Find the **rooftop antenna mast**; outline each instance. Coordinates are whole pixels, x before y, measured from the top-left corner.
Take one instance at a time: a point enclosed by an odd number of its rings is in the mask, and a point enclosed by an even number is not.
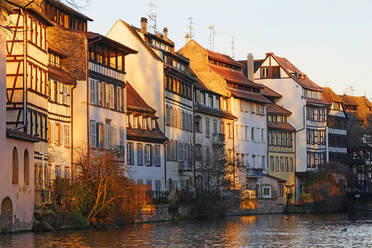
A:
[[[189,22],[189,25],[187,26],[188,30],[188,33],[191,41],[193,38],[193,32],[192,32],[194,28],[193,27],[192,17],[191,16],[187,18]]]
[[[150,33],[151,31],[151,27],[152,29],[152,33],[154,33],[154,35],[157,31],[157,14],[153,12],[153,8],[157,8],[157,4],[156,6],[152,1],[153,0],[150,0],[149,3],[149,13],[148,17],[150,22],[151,22],[150,27]]]
[[[209,28],[209,40],[210,50],[212,51],[214,50],[215,40],[215,34],[216,34],[215,32],[214,25],[211,25],[207,28]]]
[[[235,45],[234,36],[232,36],[232,41],[231,42],[232,48],[231,46],[232,52],[232,58],[236,59],[235,58]]]

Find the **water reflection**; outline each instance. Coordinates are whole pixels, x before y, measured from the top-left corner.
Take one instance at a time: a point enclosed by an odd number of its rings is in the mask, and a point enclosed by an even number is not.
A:
[[[207,247],[211,246],[220,247],[338,247],[364,247],[372,246],[371,230],[372,219],[371,215],[358,216],[322,214],[324,215],[270,215],[235,217],[220,220],[202,221],[185,221],[177,224],[165,223],[135,225],[117,229],[72,231],[67,231],[48,233],[27,233],[8,235],[0,235],[0,247],[17,247],[27,248],[60,247],[168,247]]]

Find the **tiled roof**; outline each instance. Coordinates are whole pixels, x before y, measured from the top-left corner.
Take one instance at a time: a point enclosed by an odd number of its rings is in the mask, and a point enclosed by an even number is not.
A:
[[[271,114],[286,115],[291,115],[292,113],[288,110],[276,104],[270,104],[268,105],[267,106],[267,113]]]
[[[195,104],[194,107],[195,112],[203,113],[213,115],[222,118],[233,119],[231,120],[236,119],[238,118],[236,117],[230,113],[220,110],[204,106],[199,105]]]
[[[156,111],[147,104],[143,99],[136,91],[131,85],[128,81],[126,85],[127,89],[127,107],[128,111],[135,111],[153,114],[155,114]]]
[[[244,99],[249,101],[256,102],[264,104],[271,104],[272,102],[270,101],[262,95],[256,93],[239,90],[238,89],[228,88],[230,90],[231,94],[235,96],[237,98]]]
[[[164,143],[167,139],[167,138],[158,128],[151,130],[137,129],[131,128],[127,128],[127,138],[128,140],[143,141],[158,143]]]
[[[331,89],[332,88],[327,87],[323,87],[324,91],[323,91],[322,95],[325,100],[329,102],[337,102],[342,103],[343,101],[344,100]]]
[[[340,96],[344,102],[345,107],[346,106],[351,105],[356,105],[358,109],[354,111],[346,110],[349,114],[351,114],[359,120],[368,121],[372,121],[372,111],[370,111],[370,108],[372,108],[371,103],[365,96],[352,96],[344,94]]]
[[[207,48],[206,50],[207,52],[210,57],[219,61],[221,61],[230,64],[240,67],[242,67],[241,63],[238,62],[233,59],[229,56],[224,54],[222,54],[208,50]]]
[[[271,55],[278,63],[290,76],[293,79],[297,82],[303,87],[310,90],[322,91],[323,89],[311,80],[288,60],[286,58],[277,56],[272,53],[268,54]]]
[[[48,41],[48,50],[53,52],[61,57],[63,57],[64,58],[68,56],[60,49],[52,43],[51,42],[49,43]]]
[[[49,65],[48,66],[48,74],[50,77],[63,83],[71,84],[75,83],[75,79],[72,78],[69,73],[68,73],[61,68],[55,66]]]
[[[290,131],[294,131],[296,130],[292,125],[288,123],[274,122],[268,122],[267,125],[268,123],[268,128],[271,129],[277,129]]]
[[[318,99],[308,98],[307,97],[305,98],[308,105],[331,105],[331,103],[327,101],[322,99]]]
[[[259,85],[247,79],[247,78],[242,71],[235,70],[218,66],[214,65],[209,65],[212,70],[217,73],[228,81],[231,82],[245,85],[249,87],[260,89],[263,87]]]
[[[261,94],[268,97],[277,98],[281,98],[282,96],[282,95],[273,90],[266,86],[262,84],[258,84],[260,85],[264,88],[262,89],[261,90]]]

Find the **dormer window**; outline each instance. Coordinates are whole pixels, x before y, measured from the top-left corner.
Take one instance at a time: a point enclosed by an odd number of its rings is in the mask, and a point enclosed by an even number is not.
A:
[[[61,57],[53,53],[49,53],[49,64],[54,66],[59,67],[61,66]]]
[[[261,67],[260,72],[260,78],[265,79],[269,78],[269,67]]]

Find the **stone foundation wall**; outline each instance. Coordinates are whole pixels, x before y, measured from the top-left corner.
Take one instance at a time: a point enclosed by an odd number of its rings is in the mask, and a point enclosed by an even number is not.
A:
[[[175,215],[169,212],[169,205],[165,204],[163,205],[152,205],[148,206],[148,208],[142,210],[135,220],[135,223],[148,222],[167,221],[171,221],[174,217],[174,216],[178,219],[190,219],[191,217],[190,211],[191,207],[187,205],[183,206],[179,206],[177,211]]]

